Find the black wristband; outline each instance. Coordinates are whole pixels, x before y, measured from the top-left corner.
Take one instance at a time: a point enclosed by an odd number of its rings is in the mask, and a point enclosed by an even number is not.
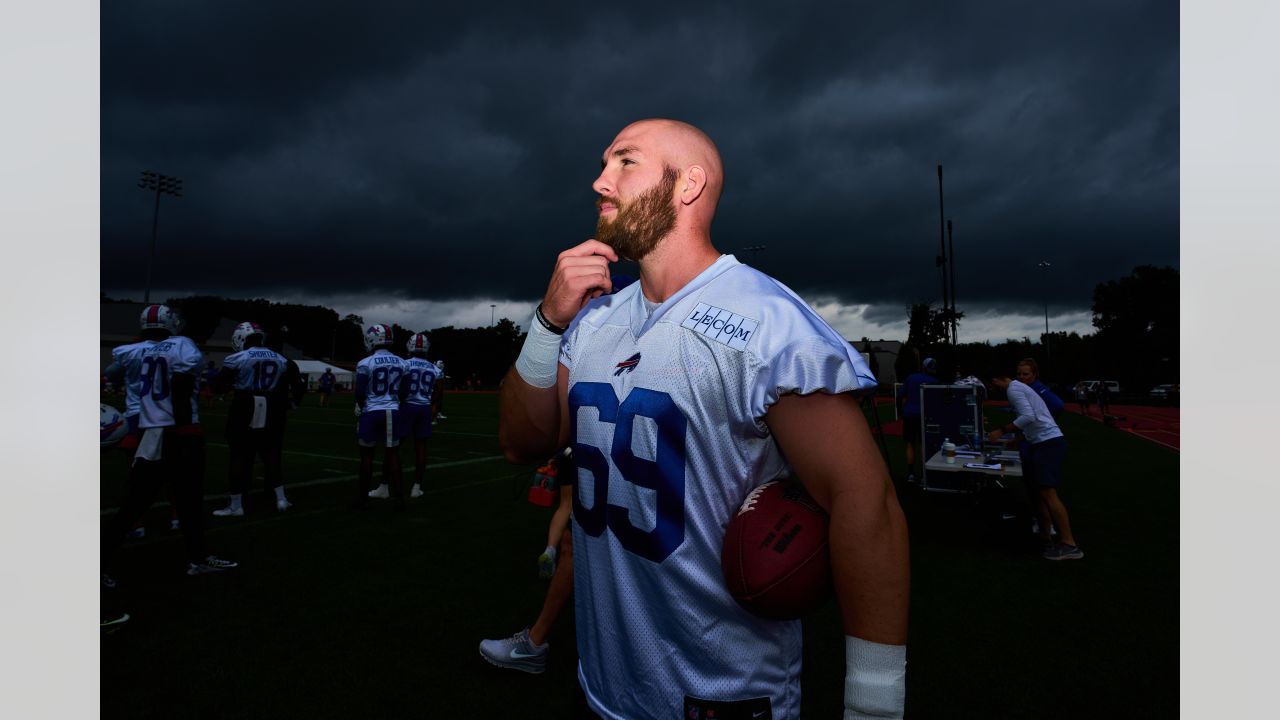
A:
[[[556,335],[562,335],[566,332],[567,328],[562,328],[554,325],[546,318],[542,311],[542,304],[540,303],[535,310],[535,317],[540,324],[548,331]]]

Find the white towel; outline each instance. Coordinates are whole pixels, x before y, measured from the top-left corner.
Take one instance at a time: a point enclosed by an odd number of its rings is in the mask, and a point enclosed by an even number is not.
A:
[[[267,398],[260,396],[254,396],[254,409],[250,424],[250,428],[255,429],[260,429],[265,427],[267,411]]]
[[[999,463],[995,463],[991,464],[985,463],[965,463],[964,468],[981,469],[1001,470],[1003,466]]]
[[[162,446],[163,432],[164,428],[156,427],[144,430],[134,457],[134,463],[139,459],[151,461],[157,461],[161,459],[162,455]]]

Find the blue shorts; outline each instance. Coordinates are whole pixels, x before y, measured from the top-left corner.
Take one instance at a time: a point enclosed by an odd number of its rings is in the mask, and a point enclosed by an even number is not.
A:
[[[402,426],[402,437],[411,437],[417,440],[429,439],[432,434],[432,411],[430,405],[423,405],[406,403],[401,406],[400,415]]]
[[[1059,437],[1030,445],[1027,450],[1024,470],[1029,480],[1042,488],[1059,488],[1061,483],[1062,468],[1065,458],[1067,446],[1065,437]]]
[[[381,410],[366,410],[359,416],[357,429],[358,443],[364,447],[398,447],[400,439],[400,411],[396,409],[385,409]]]

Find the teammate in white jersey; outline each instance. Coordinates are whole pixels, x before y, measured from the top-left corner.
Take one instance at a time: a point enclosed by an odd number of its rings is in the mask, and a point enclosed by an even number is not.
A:
[[[438,409],[436,402],[443,372],[438,366],[426,359],[430,344],[427,333],[416,333],[408,341],[406,347],[410,358],[405,362],[405,374],[402,381],[406,386],[404,400],[401,405],[400,412],[403,423],[403,435],[413,439],[415,459],[415,476],[409,497],[416,498],[423,496],[422,486],[425,478],[428,441],[432,434],[432,426],[435,413]]]
[[[282,451],[286,409],[284,403],[273,401],[288,384],[285,380],[289,362],[280,354],[264,346],[266,334],[258,323],[247,321],[238,324],[233,331],[231,341],[233,352],[224,359],[221,371],[212,383],[219,392],[229,386],[234,392],[228,415],[225,432],[229,451],[229,487],[231,492],[228,505],[213,512],[216,517],[240,517],[244,515],[243,498],[249,488],[255,453],[262,458],[266,486],[274,493],[277,510],[284,511],[292,506],[284,492],[282,472]]]
[[[572,440],[579,471],[573,511],[579,678],[587,710],[608,718],[728,716],[794,718],[800,713],[801,623],[761,620],[738,606],[727,591],[719,566],[726,525],[751,488],[792,472],[830,515],[831,561],[846,639],[845,717],[900,717],[904,709],[909,570],[906,524],[889,477],[858,404],[857,393],[876,385],[860,355],[789,289],[713,248],[709,229],[724,182],[719,154],[709,137],[691,125],[667,120],[646,120],[627,126],[605,151],[594,189],[599,195],[597,237],[561,253],[516,365],[503,382],[500,399],[500,442],[509,460],[532,463]],[[608,264],[621,256],[639,262],[641,282],[611,296]]]
[[[165,305],[149,305],[141,314],[142,339],[153,343],[137,356],[141,381],[139,388],[140,417],[139,426],[142,434],[131,471],[129,492],[119,511],[104,527],[101,549],[104,573],[109,572],[116,551],[130,526],[135,523],[152,503],[160,485],[167,480],[173,487],[186,548],[188,575],[197,575],[235,567],[237,563],[208,554],[205,545],[202,514],[204,463],[204,441],[197,413],[194,375],[202,361],[201,352],[189,338],[177,335],[179,324],[176,314]]]
[[[405,501],[403,489],[399,445],[403,434],[400,406],[409,385],[402,381],[405,374],[405,361],[390,351],[394,341],[391,326],[384,324],[373,324],[366,329],[364,337],[366,348],[373,353],[357,363],[355,384],[356,412],[358,416],[357,435],[360,448],[359,492],[353,506],[362,508],[369,497],[385,499],[394,498],[397,508],[403,508]],[[383,481],[378,488],[371,490],[374,447],[384,447]]]

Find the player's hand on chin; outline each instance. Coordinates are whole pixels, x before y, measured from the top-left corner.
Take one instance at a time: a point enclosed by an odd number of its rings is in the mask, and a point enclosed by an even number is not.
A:
[[[559,327],[567,327],[586,303],[612,290],[609,263],[618,261],[618,257],[613,248],[595,239],[590,239],[561,253],[558,257],[554,271],[542,303],[542,312],[547,320]]]

